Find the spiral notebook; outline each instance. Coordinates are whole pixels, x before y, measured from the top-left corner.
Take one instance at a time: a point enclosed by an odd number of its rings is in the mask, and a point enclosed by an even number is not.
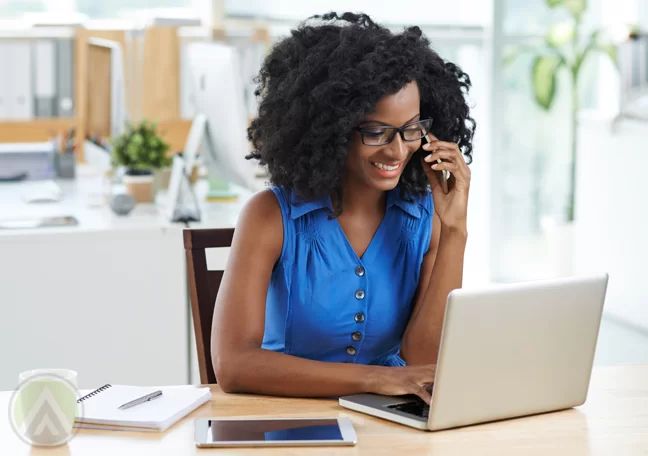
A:
[[[82,428],[112,430],[162,432],[212,398],[210,388],[189,386],[148,387],[106,384],[80,398],[76,401],[83,404],[81,415],[75,419],[75,427]],[[159,398],[122,410],[117,408],[123,404],[157,390],[161,390],[163,394]]]

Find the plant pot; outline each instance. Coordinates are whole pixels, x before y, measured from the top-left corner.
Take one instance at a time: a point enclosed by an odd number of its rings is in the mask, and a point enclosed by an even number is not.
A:
[[[122,180],[126,188],[126,190],[134,199],[136,203],[151,203],[155,200],[154,181],[154,177],[152,171],[144,171],[138,170],[136,173],[130,170],[124,175]]]

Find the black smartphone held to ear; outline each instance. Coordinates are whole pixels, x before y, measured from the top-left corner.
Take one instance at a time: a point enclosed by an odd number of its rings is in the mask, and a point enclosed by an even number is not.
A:
[[[450,173],[445,170],[439,170],[441,171],[436,171],[436,175],[438,179],[441,186],[443,192],[446,194],[448,193],[448,182],[449,174]],[[429,137],[429,133],[425,133],[427,134],[424,136],[427,143],[430,143],[431,141]],[[437,162],[437,163],[441,163],[442,161],[440,158]]]

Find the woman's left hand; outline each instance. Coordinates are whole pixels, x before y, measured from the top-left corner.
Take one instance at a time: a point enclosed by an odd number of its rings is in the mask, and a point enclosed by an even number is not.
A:
[[[423,145],[423,150],[431,153],[422,159],[422,165],[430,183],[431,187],[435,210],[445,227],[466,232],[467,228],[467,210],[471,173],[470,169],[465,161],[457,144],[449,142],[441,141],[431,135],[431,142]],[[448,193],[444,193],[440,181],[439,173],[442,169],[451,172],[448,181]],[[441,163],[436,162],[441,159]]]

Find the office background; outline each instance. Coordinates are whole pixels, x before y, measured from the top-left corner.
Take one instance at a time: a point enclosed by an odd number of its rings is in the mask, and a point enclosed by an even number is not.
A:
[[[0,77],[0,143],[43,143],[64,132],[73,132],[77,177],[58,182],[66,197],[54,204],[24,204],[23,191],[14,186],[0,186],[1,220],[21,214],[58,215],[63,209],[79,219],[79,226],[30,230],[0,230],[0,332],[3,359],[10,360],[0,376],[0,390],[13,388],[19,370],[52,364],[79,370],[81,387],[108,381],[128,383],[185,383],[198,381],[188,303],[181,231],[184,225],[167,222],[156,203],[139,203],[127,218],[115,216],[106,203],[93,200],[98,184],[92,145],[111,136],[116,102],[107,89],[116,63],[91,49],[92,39],[101,38],[120,44],[124,87],[123,110],[133,122],[146,118],[157,122],[173,153],[183,151],[196,111],[187,49],[196,41],[225,41],[237,47],[246,113],[255,114],[252,79],[265,52],[301,19],[330,10],[365,12],[396,29],[417,23],[443,57],[458,63],[470,75],[474,86],[470,96],[477,124],[469,218],[470,239],[466,255],[465,286],[559,276],[605,270],[611,277],[596,363],[648,362],[648,290],[643,284],[644,259],[648,256],[648,215],[641,209],[648,190],[644,174],[648,137],[648,3],[641,0],[588,0],[578,32],[586,41],[596,29],[603,52],[591,53],[580,68],[576,130],[571,124],[572,90],[567,70],[556,71],[551,108],[545,110],[534,96],[534,52],[518,52],[545,45],[548,30],[556,31],[558,40],[569,40],[569,12],[544,0],[507,0],[413,1],[397,9],[392,2],[328,1],[324,5],[298,1],[150,0],[110,1],[60,0],[0,0],[0,61],[5,62]],[[232,203],[205,203],[203,220],[196,227],[232,226],[248,192]],[[577,136],[574,219],[568,218],[572,137]],[[224,263],[227,252],[213,252],[211,264]],[[616,64],[607,56],[613,48]]]

